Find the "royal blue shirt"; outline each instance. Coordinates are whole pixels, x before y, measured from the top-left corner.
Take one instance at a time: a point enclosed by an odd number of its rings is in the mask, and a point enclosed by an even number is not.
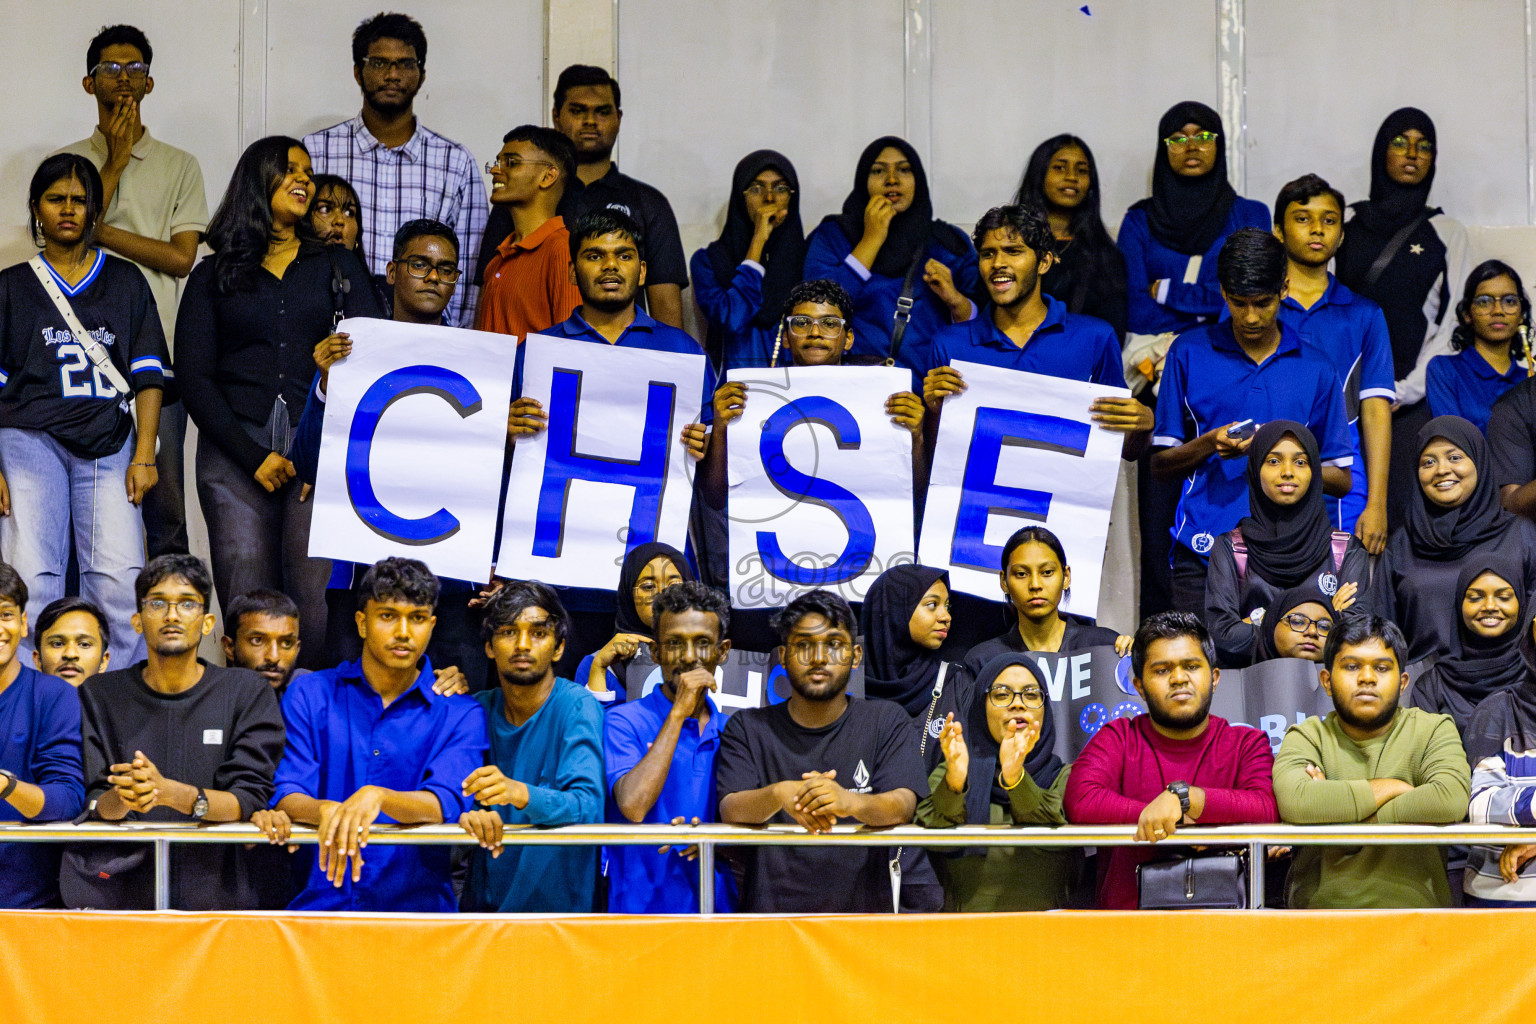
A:
[[[1169,350],[1160,386],[1153,437],[1153,446],[1176,447],[1214,428],[1251,418],[1258,426],[1275,419],[1289,419],[1305,424],[1317,438],[1323,465],[1349,467],[1354,462],[1342,397],[1342,387],[1329,361],[1319,353],[1305,351],[1295,331],[1281,322],[1281,340],[1275,354],[1256,365],[1236,341],[1227,322],[1191,329],[1178,337]],[[1172,532],[1176,541],[1203,557],[1209,554],[1216,537],[1232,529],[1249,511],[1246,457],[1224,459],[1213,453],[1184,483]]]
[[[1526,368],[1512,360],[1510,368],[1505,374],[1498,373],[1474,347],[1470,345],[1458,352],[1434,357],[1428,364],[1426,380],[1427,396],[1432,416],[1453,415],[1465,418],[1486,434],[1493,404],[1508,391],[1527,378]]]
[[[289,794],[302,794],[318,800],[344,801],[366,784],[401,792],[429,791],[440,801],[443,822],[454,824],[474,803],[461,795],[462,780],[483,764],[488,746],[486,716],[482,706],[469,696],[444,696],[432,693],[434,674],[427,660],[413,686],[386,706],[364,678],[359,661],[293,678],[282,701],[288,743],[276,773],[272,807]],[[451,912],[456,910],[450,878],[451,847],[372,843],[365,850],[361,881],[353,884],[349,868],[340,887],[334,887],[319,869],[317,853],[306,887],[289,906],[296,910]],[[393,821],[381,813],[378,823]]]
[[[1119,343],[1113,328],[1104,321],[1091,316],[1068,313],[1064,302],[1045,294],[1048,314],[1021,349],[994,324],[991,305],[970,321],[943,328],[936,335],[929,353],[929,364],[921,368],[923,373],[958,360],[1125,388]]]
[[[1296,299],[1289,296],[1282,301],[1279,316],[1281,322],[1295,330],[1305,345],[1327,356],[1342,384],[1344,405],[1355,462],[1350,493],[1342,499],[1327,498],[1329,513],[1335,529],[1351,532],[1366,504],[1368,489],[1358,426],[1361,401],[1378,397],[1392,403],[1396,398],[1391,345],[1384,315],[1375,302],[1350,290],[1330,273],[1324,294],[1309,308],[1304,309]]]
[[[8,802],[0,801],[0,823],[66,821],[77,817],[83,808],[85,793],[82,759],[81,708],[76,690],[68,682],[22,665],[16,679],[0,693],[0,767],[13,772],[19,780],[39,787],[44,793],[44,806],[34,818],[26,819]],[[25,909],[60,905],[58,883],[62,847],[54,842],[0,843],[0,908]]]
[[[738,264],[729,287],[722,286],[717,279],[706,247],[697,251],[689,264],[694,296],[702,313],[722,339],[725,369],[769,366],[777,333],[776,325],[765,327],[754,322],[762,308],[765,268],[755,261],[745,260]]]
[[[609,880],[609,911],[619,913],[696,913],[699,909],[699,872],[697,862],[684,861],[676,847],[664,855],[651,846],[616,846],[605,848]],[[708,696],[709,718],[701,730],[696,717],[684,721],[662,791],[643,822],[663,825],[678,817],[713,823],[716,819],[715,759],[726,718]],[[607,779],[607,813],[609,822],[627,822],[612,798],[617,782],[637,766],[659,734],[673,705],[660,686],[642,698],[610,709],[604,720],[603,739]],[[727,912],[734,909],[734,887],[728,871],[718,865],[715,878],[716,911]]]
[[[852,256],[854,245],[835,221],[825,221],[809,235],[804,267],[805,280],[828,278],[846,289],[854,304],[853,320],[854,344],[850,355],[884,359],[888,356],[896,304],[902,290],[903,277],[875,273]],[[929,362],[928,349],[938,330],[952,323],[950,310],[923,281],[920,267],[913,284],[911,316],[896,363],[918,374]],[[937,242],[930,242],[925,259],[936,259],[950,269],[955,288],[965,296],[978,294],[979,279],[977,255],[968,238],[961,254]],[[921,380],[915,379],[915,390],[921,393]]]
[[[544,704],[522,726],[514,726],[506,716],[502,687],[477,694],[475,698],[485,710],[489,725],[490,761],[507,777],[526,784],[530,797],[522,811],[508,804],[493,807],[507,825],[557,826],[600,823],[603,819],[602,709],[590,692],[570,680],[557,678]],[[475,847],[460,907],[467,912],[544,913],[592,912],[598,874],[598,847],[504,845],[498,857]]]
[[[610,342],[583,318],[580,307],[567,319],[541,334],[590,342],[600,345],[704,356],[703,350],[693,338],[684,331],[659,322],[636,306],[633,320],[616,342]],[[703,388],[699,413],[700,421],[708,423],[712,418],[712,399],[716,384],[714,369],[705,357]],[[514,398],[522,395],[522,381],[525,347],[518,344],[513,387]]]
[[[1195,257],[1166,248],[1151,235],[1145,210],[1128,209],[1117,236],[1117,245],[1125,259],[1127,274],[1128,331],[1140,334],[1180,332],[1217,318],[1225,307],[1216,275],[1217,255],[1230,233],[1247,226],[1271,231],[1270,209],[1258,201],[1237,197],[1220,234],[1205,254]],[[1149,294],[1149,284],[1167,282],[1159,300]]]

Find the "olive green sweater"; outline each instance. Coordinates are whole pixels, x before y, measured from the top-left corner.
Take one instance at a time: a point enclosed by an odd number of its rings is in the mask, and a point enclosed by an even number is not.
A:
[[[1080,850],[1040,847],[988,847],[983,857],[952,851],[931,851],[932,861],[946,891],[946,909],[970,912],[1044,910],[1065,906],[1073,874],[1080,861]],[[1048,790],[1042,790],[1027,773],[1018,786],[1009,792],[1010,805],[990,804],[990,825],[1065,825],[1062,803],[1070,766],[1063,768]],[[944,781],[947,764],[941,762],[929,776],[930,795],[919,802],[915,822],[927,828],[951,828],[966,824],[965,792],[955,792]],[[990,784],[990,780],[967,780],[967,785]]]
[[[1343,733],[1336,713],[1307,719],[1287,730],[1274,766],[1274,793],[1282,821],[1294,824],[1344,824],[1370,821],[1405,824],[1453,824],[1466,818],[1470,785],[1470,767],[1451,716],[1400,707],[1387,734],[1360,744]],[[1297,846],[1287,885],[1289,905],[1294,908],[1415,908],[1451,906],[1443,847],[1426,845],[1334,847]],[[1377,807],[1368,780],[1397,778],[1416,788]],[[1315,781],[1305,772],[1309,764],[1321,768],[1327,780]]]

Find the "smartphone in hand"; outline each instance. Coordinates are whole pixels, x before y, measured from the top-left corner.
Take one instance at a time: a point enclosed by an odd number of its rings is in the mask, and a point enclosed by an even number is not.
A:
[[[1249,418],[1231,426],[1227,432],[1232,439],[1240,441],[1248,439],[1256,433],[1258,426],[1253,419]]]

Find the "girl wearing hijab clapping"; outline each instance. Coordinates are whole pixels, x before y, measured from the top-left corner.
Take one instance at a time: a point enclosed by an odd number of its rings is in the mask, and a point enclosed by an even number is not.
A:
[[[782,307],[790,289],[802,279],[806,242],[800,216],[798,176],[791,162],[781,154],[764,148],[741,159],[734,172],[726,222],[719,239],[694,254],[690,266],[696,301],[708,324],[708,352],[728,369],[769,365]]]
[[[1276,420],[1261,426],[1248,450],[1249,514],[1236,529],[1220,536],[1211,551],[1206,586],[1206,619],[1223,667],[1243,667],[1255,659],[1263,634],[1276,623],[1263,617],[1280,592],[1305,585],[1324,592],[1324,607],[1332,610],[1336,599],[1349,608],[1368,569],[1369,555],[1357,539],[1332,529],[1323,491],[1318,444],[1310,429],[1296,421]]]
[[[1374,611],[1398,623],[1409,642],[1409,662],[1460,653],[1456,604],[1446,596],[1456,593],[1456,581],[1469,565],[1509,564],[1516,591],[1524,600],[1536,586],[1536,525],[1502,509],[1485,438],[1470,422],[1452,415],[1431,419],[1416,435],[1418,494],[1408,507],[1407,522],[1393,531],[1375,574]]]
[[[912,306],[894,362],[916,373],[929,364],[926,355],[932,336],[941,326],[970,319],[977,311],[970,297],[978,292],[977,254],[963,231],[934,217],[926,174],[917,151],[903,139],[888,135],[872,142],[861,154],[852,188],[839,215],[829,216],[810,234],[805,260],[806,279],[829,278],[847,290],[854,300],[854,347],[849,362],[878,363],[890,358],[899,296],[909,294]],[[921,393],[920,380],[913,389]]]
[[[939,739],[944,761],[930,772],[930,795],[919,803],[915,821],[928,828],[948,828],[963,825],[1064,825],[1062,802],[1069,770],[1055,753],[1053,720],[1046,703],[1049,692],[1031,656],[1010,652],[987,662],[969,695],[965,712],[947,716]],[[1065,905],[1077,851],[1036,847],[973,848],[955,856],[932,858],[946,890],[946,909],[966,911],[1050,910]]]

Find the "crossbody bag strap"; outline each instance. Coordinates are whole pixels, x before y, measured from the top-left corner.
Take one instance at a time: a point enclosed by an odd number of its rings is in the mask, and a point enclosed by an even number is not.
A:
[[[907,330],[915,300],[914,295],[919,268],[924,264],[928,247],[924,246],[919,248],[902,281],[902,288],[897,300],[894,313],[890,345],[884,365],[895,366]]]
[[[45,292],[51,300],[77,342],[81,345],[92,362],[120,395],[127,396],[133,393],[127,380],[112,361],[110,354],[82,325],[47,265],[40,254],[27,261]]]
[[[1368,288],[1377,282],[1410,236],[1430,217],[1432,211],[1426,210],[1398,230],[1388,241],[1368,270],[1362,284]]]

